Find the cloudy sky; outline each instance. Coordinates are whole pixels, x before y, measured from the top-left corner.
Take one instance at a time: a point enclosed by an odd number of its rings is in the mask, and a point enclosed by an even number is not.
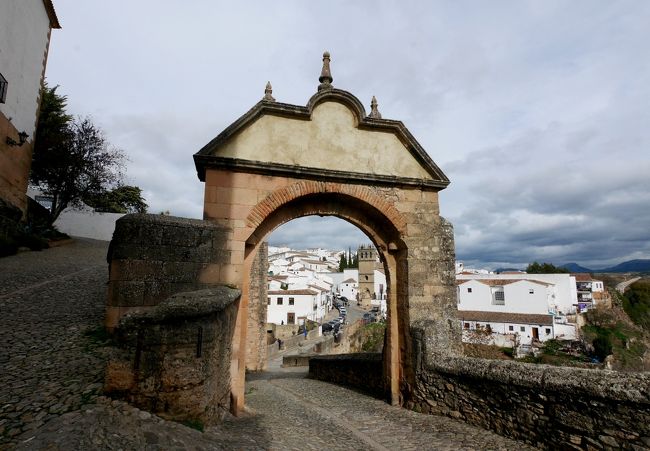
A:
[[[650,258],[650,1],[604,1],[467,1],[257,1],[54,0],[63,29],[53,32],[47,71],[49,85],[59,84],[73,114],[90,115],[129,156],[128,182],[142,187],[152,212],[167,210],[178,216],[202,217],[203,187],[196,176],[192,155],[261,98],[268,79],[272,82],[277,101],[304,105],[317,88],[323,50],[331,51],[334,86],[354,93],[368,108],[372,95],[376,95],[383,117],[402,120],[453,183],[441,193],[441,213],[455,224],[457,259],[476,266],[524,265],[533,260],[601,267],[634,258]],[[297,246],[353,247],[365,240],[359,231],[341,220],[307,218],[289,223],[276,230],[269,241]]]

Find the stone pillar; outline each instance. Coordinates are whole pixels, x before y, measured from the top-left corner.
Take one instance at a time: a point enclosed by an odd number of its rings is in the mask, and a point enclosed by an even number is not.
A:
[[[268,269],[268,243],[264,242],[259,246],[259,250],[253,262],[250,277],[250,286],[248,312],[248,325],[246,359],[246,369],[249,371],[264,371],[267,367],[266,319],[267,315],[267,301],[268,285],[267,281]]]

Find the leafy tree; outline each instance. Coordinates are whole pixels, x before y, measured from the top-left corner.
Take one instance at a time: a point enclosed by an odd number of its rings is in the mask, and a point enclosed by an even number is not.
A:
[[[358,257],[358,253],[359,252],[355,253],[352,259],[352,261],[350,265],[350,267],[354,268],[358,268],[359,264]]]
[[[104,212],[121,213],[146,213],[148,207],[145,201],[142,197],[142,193],[140,188],[134,186],[124,185],[116,188],[103,194],[88,196],[83,198],[84,202],[98,211]]]
[[[123,152],[108,143],[102,130],[88,118],[73,118],[65,112],[67,98],[56,93],[57,87],[49,88],[46,84],[42,91],[42,102],[35,142],[30,181],[51,197],[50,218],[52,224],[67,206],[79,206],[83,199],[96,199],[120,183],[122,176],[121,171],[125,157]]]
[[[558,267],[550,263],[539,263],[535,261],[533,263],[529,264],[527,268],[526,267],[526,272],[530,274],[540,274],[563,273],[570,273],[569,269]]]

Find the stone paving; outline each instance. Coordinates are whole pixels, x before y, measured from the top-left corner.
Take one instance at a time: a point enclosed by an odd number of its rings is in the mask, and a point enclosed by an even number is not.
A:
[[[0,338],[3,344],[0,355],[0,449],[39,450],[176,450],[192,449],[269,450],[352,449],[356,450],[501,449],[532,449],[525,445],[448,418],[423,415],[401,409],[345,388],[308,379],[304,368],[279,369],[278,360],[271,363],[269,372],[250,375],[247,385],[247,414],[238,418],[230,417],[222,424],[202,432],[182,424],[164,420],[123,403],[100,396],[104,362],[100,329],[105,304],[107,272],[105,257],[107,243],[78,239],[74,245],[0,259]]]

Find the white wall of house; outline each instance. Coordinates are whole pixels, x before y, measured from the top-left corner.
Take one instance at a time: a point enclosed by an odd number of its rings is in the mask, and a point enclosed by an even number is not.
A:
[[[358,284],[356,281],[352,281],[352,279],[346,279],[347,281],[342,282],[339,286],[339,295],[348,299],[349,300],[356,300],[358,291]]]
[[[277,324],[288,324],[288,314],[293,312],[296,324],[301,324],[303,316],[312,321],[319,321],[323,318],[322,309],[319,310],[319,297],[316,291],[311,294],[302,294],[292,293],[293,290],[284,290],[285,292],[280,295],[270,291],[267,300],[267,322]],[[293,299],[293,305],[291,305],[291,299]]]
[[[374,289],[375,299],[386,299],[386,294],[387,288],[386,277],[383,271],[378,270],[374,269]]]
[[[7,94],[5,103],[0,103],[0,110],[19,131],[25,131],[32,139],[35,128],[38,99],[50,28],[50,22],[42,0],[21,0],[19,1],[0,1],[0,16],[2,23],[0,27],[0,72],[8,82]]]
[[[468,280],[458,285],[458,310],[501,312],[529,314],[547,314],[549,310],[549,303],[550,293],[547,285],[525,280],[518,281],[500,286],[493,286],[485,284],[478,280]],[[493,292],[503,288],[504,299],[502,304],[494,298]]]
[[[576,325],[572,323],[568,323],[562,324],[554,323],[554,329],[555,335],[557,339],[566,340],[573,340],[577,339]]]
[[[505,323],[478,321],[461,321],[461,326],[463,329],[463,340],[467,342],[472,342],[473,335],[467,331],[474,331],[479,327],[484,330],[489,325],[493,333],[491,337],[487,337],[491,344],[502,345],[503,338],[498,336],[518,334],[519,344],[531,344],[533,340],[533,329],[536,328],[538,333],[539,341],[543,342],[555,338],[554,325],[524,324]],[[499,341],[498,344],[495,340]]]
[[[456,280],[473,280],[477,279],[492,280],[496,279],[513,280],[523,279],[534,280],[555,285],[552,295],[552,303],[558,311],[564,314],[568,314],[575,313],[575,305],[577,302],[577,294],[575,277],[568,274],[456,274]]]
[[[124,215],[123,213],[98,213],[91,209],[76,210],[68,208],[61,213],[54,224],[58,230],[71,236],[88,238],[105,241],[110,241],[112,238],[116,221]]]

